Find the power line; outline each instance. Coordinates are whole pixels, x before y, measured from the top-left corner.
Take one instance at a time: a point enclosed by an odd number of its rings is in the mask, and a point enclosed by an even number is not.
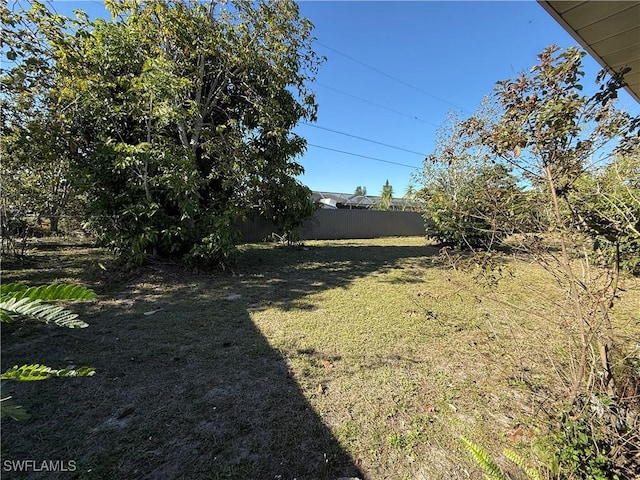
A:
[[[470,113],[469,111],[459,106],[432,94],[421,88],[404,81],[377,68],[363,62],[349,55],[339,51],[315,39],[315,43],[316,43],[340,55],[345,57],[378,73],[415,90],[420,92],[441,102],[447,104],[465,112]]]
[[[307,145],[313,147],[331,151],[353,156],[372,160],[376,161],[405,167],[413,169],[417,169],[421,167],[419,167],[391,161],[386,160],[364,155],[354,153],[336,149],[315,144],[307,143]]]
[[[358,136],[344,132],[328,128],[305,122],[300,122],[304,125],[323,130],[338,134],[349,137],[376,144],[395,149],[401,151],[419,155],[422,157],[426,157],[426,154],[419,152],[388,144],[370,139],[363,137]]]
[[[358,100],[392,112],[412,119],[423,123],[431,125],[435,127],[439,127],[439,125],[422,119],[414,115],[408,114],[374,102],[343,91],[327,85],[315,81],[315,85],[334,91],[341,94]]]

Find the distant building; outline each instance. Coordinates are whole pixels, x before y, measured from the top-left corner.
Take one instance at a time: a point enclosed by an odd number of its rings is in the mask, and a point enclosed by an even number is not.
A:
[[[312,194],[312,201],[324,209],[359,209],[376,210],[382,203],[382,196],[360,195],[339,193],[314,191]],[[421,209],[421,201],[415,199],[397,198],[393,198],[388,208],[389,210],[402,211],[417,211]]]

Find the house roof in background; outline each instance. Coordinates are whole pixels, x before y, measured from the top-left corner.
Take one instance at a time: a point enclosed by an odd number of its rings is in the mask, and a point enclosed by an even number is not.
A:
[[[542,7],[588,52],[605,68],[610,72],[617,71],[626,66],[632,69],[625,77],[627,85],[626,89],[636,101],[640,102],[640,1],[546,1],[538,0]]]
[[[328,202],[321,202],[321,200],[332,200],[337,205],[341,205],[341,208],[374,208],[382,202],[382,196],[361,195],[327,192],[314,191],[312,194],[312,201],[316,203],[323,203],[328,204]],[[391,208],[411,208],[418,207],[422,204],[419,199],[393,198],[390,205]]]

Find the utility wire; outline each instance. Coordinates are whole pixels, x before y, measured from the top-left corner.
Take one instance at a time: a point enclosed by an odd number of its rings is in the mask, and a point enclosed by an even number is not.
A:
[[[353,138],[387,147],[406,152],[414,154],[419,155],[424,158],[426,154],[419,152],[388,144],[380,142],[370,139],[363,137],[358,136],[344,132],[328,128],[305,122],[300,122],[304,125],[323,130],[342,135]]]
[[[436,124],[422,119],[416,116],[396,110],[391,108],[357,96],[343,91],[327,85],[315,81],[315,85],[334,91],[341,94],[358,100],[392,112],[412,119],[423,123],[431,125],[435,127],[440,127]]]
[[[414,169],[414,170],[420,168],[420,167],[415,166],[386,160],[364,155],[354,153],[336,149],[315,144],[307,143],[307,145],[313,147],[331,151],[353,156],[372,160],[376,161]]]
[[[423,89],[413,85],[383,71],[377,68],[367,64],[349,55],[339,51],[315,39],[315,43],[316,43],[332,51],[372,70],[378,73],[415,90],[420,92],[441,102],[447,104],[465,112],[470,113],[469,111],[459,106],[445,100],[430,93]]]

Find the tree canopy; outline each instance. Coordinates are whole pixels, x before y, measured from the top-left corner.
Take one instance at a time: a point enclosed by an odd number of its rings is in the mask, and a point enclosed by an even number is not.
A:
[[[531,70],[512,79],[497,82],[495,95],[487,100],[478,113],[464,120],[454,118],[440,136],[435,153],[426,157],[423,175],[428,201],[426,215],[446,218],[459,223],[458,234],[473,240],[472,245],[479,246],[477,240],[496,230],[487,228],[491,222],[505,232],[517,231],[530,233],[549,228],[589,231],[589,215],[578,215],[581,199],[575,194],[582,178],[595,173],[601,165],[611,163],[617,155],[637,151],[639,119],[631,117],[628,113],[615,108],[616,91],[624,84],[621,75],[599,75],[596,81],[600,88],[594,96],[582,94],[584,77],[582,62],[585,53],[574,47],[563,51],[552,45],[544,50]],[[478,173],[491,168],[495,174],[497,165],[514,177],[491,194],[487,194],[496,184],[473,185]],[[436,221],[434,235],[443,239],[454,235],[454,226],[448,222],[441,232]],[[499,194],[504,198],[492,206],[487,201]],[[530,218],[526,222],[520,214],[524,210]],[[468,189],[461,202],[460,189]],[[521,192],[518,200],[514,187]]]
[[[305,151],[306,141],[291,131],[300,120],[314,121],[317,107],[313,93],[307,88],[322,60],[312,51],[312,23],[300,17],[294,1],[273,2],[240,0],[228,2],[113,0],[105,2],[113,18],[91,21],[80,11],[74,21],[52,14],[41,3],[33,2],[31,11],[15,13],[2,9],[7,20],[8,55],[16,64],[3,74],[3,85],[10,114],[3,123],[3,137],[28,138],[32,148],[47,149],[49,155],[40,161],[51,167],[68,160],[74,184],[86,191],[90,224],[107,245],[140,261],[150,254],[170,255],[215,262],[225,258],[235,243],[232,224],[235,218],[253,211],[265,213],[284,202],[293,211],[308,190],[293,178],[304,170],[294,159]],[[46,137],[38,134],[34,127],[45,122],[52,127]],[[61,152],[46,148],[50,136]],[[308,214],[307,202],[296,211],[301,215]],[[35,47],[26,44],[35,37],[38,41]]]

